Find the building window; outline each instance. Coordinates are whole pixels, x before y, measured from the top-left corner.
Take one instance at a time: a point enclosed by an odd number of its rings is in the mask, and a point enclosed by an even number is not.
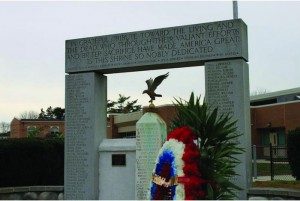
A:
[[[27,126],[27,136],[30,137],[36,137],[38,133],[37,128],[36,126]]]
[[[134,131],[130,132],[127,132],[119,133],[122,137],[123,138],[136,138],[136,132]]]
[[[59,126],[51,126],[50,129],[50,135],[54,136],[59,135]]]
[[[286,137],[285,130],[279,130],[278,133],[278,145],[285,146],[286,144]]]
[[[263,132],[262,135],[262,139],[264,147],[265,146],[269,146],[270,142],[270,140],[269,133],[267,132]]]
[[[286,138],[285,129],[283,128],[276,128],[276,129],[269,130],[271,129],[266,129],[261,132],[262,134],[262,144],[265,146],[269,146],[269,145],[271,142],[273,146],[285,146],[286,144]]]

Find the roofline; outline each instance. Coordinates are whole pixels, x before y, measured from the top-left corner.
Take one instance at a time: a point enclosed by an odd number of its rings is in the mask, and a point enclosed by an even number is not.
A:
[[[171,106],[175,106],[175,104],[163,104],[161,105],[155,105],[155,108],[159,108]],[[149,108],[149,106],[144,106],[141,108],[145,109]]]
[[[20,121],[25,122],[64,122],[64,118],[63,120],[53,119],[20,119]]]
[[[252,96],[250,96],[250,102],[260,101],[262,100],[266,100],[272,98],[280,97],[281,96],[287,95],[298,94],[296,93],[300,94],[300,87],[296,88],[295,88],[284,90],[273,92],[263,94]]]
[[[275,103],[263,105],[254,106],[250,106],[250,108],[258,108],[271,107],[280,105],[295,104],[300,103],[300,100],[294,100],[296,101],[291,101],[285,102]]]

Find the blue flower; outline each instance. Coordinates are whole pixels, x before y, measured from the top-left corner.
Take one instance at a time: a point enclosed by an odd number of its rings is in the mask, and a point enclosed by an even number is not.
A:
[[[174,177],[175,175],[175,157],[172,151],[167,149],[168,150],[165,150],[159,158],[158,163],[155,169],[155,173],[158,175],[160,175],[160,173],[163,167],[163,165],[167,163],[168,164],[171,166],[171,175],[169,176]]]

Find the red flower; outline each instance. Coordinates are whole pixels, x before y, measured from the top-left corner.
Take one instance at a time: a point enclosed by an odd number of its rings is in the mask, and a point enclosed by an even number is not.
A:
[[[172,139],[172,138],[182,142],[185,144],[192,143],[193,141],[196,137],[195,135],[189,127],[185,126],[174,130],[168,135],[167,140]]]
[[[175,139],[185,144],[184,155],[183,153],[182,159],[184,162],[183,173],[184,171],[184,177],[188,178],[184,184],[185,194],[185,200],[200,200],[205,198],[206,193],[205,189],[208,182],[204,180],[198,166],[201,160],[201,154],[197,146],[194,142],[196,135],[189,127],[185,126],[172,131],[168,136],[166,140]],[[168,192],[165,187],[157,186],[157,191],[156,196],[152,199],[165,199]],[[170,170],[169,172],[170,166],[164,165],[160,175],[168,179],[170,178]]]
[[[194,163],[199,164],[201,160],[201,155],[195,144],[190,144],[192,145],[186,146],[185,151],[182,158],[186,163]]]
[[[200,199],[204,199],[205,196],[204,185],[206,183],[203,179],[195,177],[191,177],[190,182],[186,184],[185,185],[186,199],[191,199],[195,200],[195,199],[199,200]]]
[[[202,176],[200,172],[199,173],[199,169],[197,165],[193,164],[185,164],[184,168],[183,169],[185,176],[193,176],[200,177]]]
[[[182,131],[181,130],[183,129],[179,128],[172,131],[172,132],[168,134],[167,139],[168,140],[172,138],[174,139],[178,139],[181,134]]]

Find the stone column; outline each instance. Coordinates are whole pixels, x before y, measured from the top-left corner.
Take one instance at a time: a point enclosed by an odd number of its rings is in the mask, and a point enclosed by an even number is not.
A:
[[[219,107],[218,111],[221,113],[230,114],[233,116],[233,120],[238,120],[237,123],[238,131],[244,134],[238,138],[240,146],[246,150],[246,152],[236,157],[242,162],[235,169],[236,173],[240,175],[232,178],[231,179],[235,184],[244,189],[244,190],[236,192],[238,199],[247,200],[247,190],[250,186],[251,182],[251,142],[250,119],[250,109],[249,86],[249,74],[248,65],[243,59],[237,59],[233,60],[225,60],[205,63],[206,100],[212,107]]]
[[[65,107],[66,111],[65,120],[65,148],[64,195],[64,199],[71,200],[91,200],[98,199],[99,185],[99,166],[98,147],[102,139],[106,138],[107,131],[106,118],[107,84],[107,80],[105,76],[90,72],[92,73],[83,73],[66,75]]]
[[[136,124],[136,177],[135,200],[147,200],[147,195],[149,191],[151,182],[153,169],[155,168],[155,162],[158,152],[162,145],[166,140],[167,132],[166,128],[166,124],[160,116],[155,113],[151,112],[147,112],[142,116]]]

